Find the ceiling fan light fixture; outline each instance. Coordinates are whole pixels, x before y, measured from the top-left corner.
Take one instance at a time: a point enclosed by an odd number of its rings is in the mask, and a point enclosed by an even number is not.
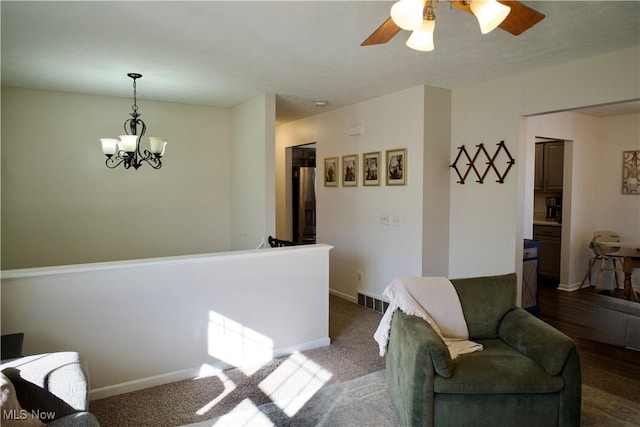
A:
[[[486,34],[490,32],[503,22],[511,11],[510,7],[498,2],[497,0],[472,0],[469,7],[478,20],[482,34]]]
[[[412,31],[420,27],[422,22],[424,2],[423,0],[398,0],[391,8],[391,15],[392,19],[397,26],[405,30]]]
[[[434,37],[435,24],[435,20],[428,20],[424,19],[418,29],[414,30],[406,43],[409,48],[420,51],[432,51],[435,49],[433,35]]]

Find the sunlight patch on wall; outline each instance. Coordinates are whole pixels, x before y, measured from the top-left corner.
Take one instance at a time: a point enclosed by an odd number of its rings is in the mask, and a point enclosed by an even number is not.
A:
[[[332,373],[322,367],[302,354],[298,353],[294,353],[259,384],[259,388],[270,397],[273,402],[281,408],[286,415],[293,417],[315,393],[323,387],[332,377]]]
[[[209,311],[208,334],[208,355],[237,367],[245,367],[249,369],[260,366],[273,358],[273,347],[274,343],[272,339],[243,325],[238,322],[213,311]]]

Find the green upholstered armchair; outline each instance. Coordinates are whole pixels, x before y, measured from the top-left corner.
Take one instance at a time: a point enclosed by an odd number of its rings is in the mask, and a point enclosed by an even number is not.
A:
[[[452,361],[445,344],[427,322],[416,316],[410,316],[398,310],[393,315],[387,353],[386,368],[389,391],[402,426],[579,426],[581,406],[581,376],[578,349],[570,338],[527,312],[516,306],[516,274],[509,275],[452,280],[460,300],[469,332],[469,339],[482,344],[484,349],[478,352],[462,355]]]

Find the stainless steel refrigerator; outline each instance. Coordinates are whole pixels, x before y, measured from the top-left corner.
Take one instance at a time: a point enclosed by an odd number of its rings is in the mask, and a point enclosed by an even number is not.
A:
[[[316,174],[315,167],[293,167],[293,174],[292,196],[293,204],[292,208],[293,216],[293,239],[295,242],[308,244],[316,242],[316,199],[315,195],[316,191]]]

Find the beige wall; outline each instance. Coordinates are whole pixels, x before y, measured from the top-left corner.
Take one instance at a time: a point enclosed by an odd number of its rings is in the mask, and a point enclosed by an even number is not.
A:
[[[275,141],[275,95],[266,94],[240,104],[232,109],[231,180],[231,250],[253,249],[258,247],[266,236],[275,234],[275,178],[274,163]]]
[[[521,271],[523,229],[528,176],[527,161],[527,141],[521,129],[521,117],[568,109],[640,98],[640,51],[636,47],[555,66],[544,68],[537,71],[495,80],[453,91],[451,157],[455,157],[455,148],[461,144],[494,143],[504,139],[516,162],[515,168],[504,184],[451,184],[450,229],[450,276],[455,277]],[[575,265],[587,262],[582,256],[576,256]],[[573,187],[574,191],[585,191],[582,187]]]
[[[640,150],[640,114],[627,114],[601,119],[601,140],[600,161],[597,170],[599,178],[599,201],[597,209],[597,221],[599,229],[618,231],[623,241],[633,242],[640,247],[640,195],[622,195],[621,190],[622,168],[622,151]]]
[[[2,88],[2,270],[7,269],[224,251],[230,249],[230,111],[225,109],[138,100],[139,110],[147,125],[147,136],[165,136],[168,141],[163,167],[156,171],[145,165],[138,170],[106,169],[98,138],[121,135],[123,123],[131,110],[130,99],[8,88]]]
[[[285,162],[284,147],[317,141],[318,175],[322,178],[322,162],[325,157],[385,149],[392,145],[409,145],[409,185],[405,188],[383,188],[375,194],[371,188],[324,188],[319,180],[318,195],[318,238],[333,245],[331,287],[335,292],[351,297],[360,289],[379,297],[388,281],[397,275],[434,274],[436,268],[423,268],[429,260],[429,225],[434,230],[443,230],[448,236],[441,248],[449,253],[439,261],[449,278],[521,272],[525,221],[531,214],[527,195],[533,180],[532,160],[527,148],[528,135],[524,117],[561,110],[640,98],[640,65],[639,50],[632,48],[453,90],[450,107],[445,98],[426,104],[426,95],[415,88],[329,112],[277,128],[278,164]],[[570,248],[562,260],[568,267],[562,277],[568,287],[581,280],[581,266],[588,261],[590,255],[583,242],[584,236],[592,232],[596,214],[589,198],[593,191],[590,175],[591,165],[597,156],[593,150],[595,126],[588,118],[577,117],[572,126],[583,126],[572,134],[590,142],[579,147],[569,145],[571,164],[565,169],[575,183],[567,195],[573,200],[573,212],[564,213],[575,216],[566,225],[571,231],[565,246]],[[463,185],[457,183],[457,176],[447,167],[457,155],[457,147],[464,145],[471,150],[483,142],[492,155],[499,141],[503,141],[516,162],[502,185],[490,176],[482,185],[470,179]],[[438,150],[428,144],[430,117],[426,112],[429,106],[438,111],[448,111],[438,120],[450,122],[449,155],[442,158],[429,156]],[[449,200],[444,211],[449,220],[436,217],[430,222],[430,210],[439,203],[429,201],[428,187],[415,188],[416,177],[421,185],[436,181],[447,195],[435,200]],[[404,219],[400,228],[379,226],[377,219],[381,213],[398,214]],[[285,217],[281,201],[286,194],[286,185],[278,178],[278,218]],[[349,138],[348,129],[364,124],[364,135]],[[427,178],[439,165],[448,171],[438,175],[443,181]],[[363,283],[357,283],[357,271],[363,271]],[[444,131],[440,136],[431,139],[448,138]],[[604,74],[612,75],[611,79],[601,79]],[[497,161],[506,162],[504,155]]]
[[[286,235],[286,177],[286,147],[316,142],[317,174],[317,241],[335,246],[331,256],[331,291],[348,299],[355,299],[358,291],[380,298],[385,287],[395,278],[402,275],[447,275],[448,217],[448,155],[450,124],[450,90],[420,86],[279,126],[276,130],[278,186],[277,212],[279,235]],[[367,187],[362,186],[362,153],[380,151],[383,164],[386,150],[407,147],[407,186],[386,186],[384,182],[384,166],[380,168],[381,186]],[[339,187],[324,187],[324,158],[358,153],[359,174],[357,187],[343,187],[341,180]],[[396,226],[379,224],[380,214],[399,217],[401,223]],[[363,134],[351,136],[351,128],[362,127]],[[357,281],[358,271],[362,272],[362,282]]]
[[[130,100],[10,89],[2,90],[2,197],[3,269],[9,268],[223,250],[230,248],[231,199],[230,170],[232,127],[230,110],[149,102],[139,103],[151,133],[165,135],[170,141],[163,170],[113,171],[105,169],[97,140],[101,135],[116,135],[130,108]],[[591,105],[640,98],[640,54],[636,47],[453,90],[450,110],[445,111],[444,123],[451,117],[451,138],[447,165],[455,158],[457,146],[484,143],[488,146],[504,139],[516,163],[505,183],[457,184],[453,173],[448,173],[449,186],[448,239],[442,249],[448,251],[448,276],[457,277],[520,271],[528,176],[526,132],[521,129],[521,117]],[[407,146],[409,150],[408,186],[399,188],[325,188],[319,184],[318,237],[337,248],[332,254],[332,281],[340,292],[351,296],[360,287],[377,295],[396,274],[423,274],[426,190],[411,183],[426,182],[425,90],[421,86],[278,127],[276,176],[281,186],[282,147],[318,141],[318,162],[327,157]],[[401,216],[402,227],[380,226],[376,221],[382,212]],[[349,137],[350,127],[364,125],[365,135]],[[282,191],[277,191],[277,217],[280,222]],[[364,285],[356,283],[356,271],[364,271]],[[584,262],[588,254],[576,253],[576,266]],[[616,127],[613,123],[607,131],[614,137]],[[586,188],[572,188],[583,194]]]

